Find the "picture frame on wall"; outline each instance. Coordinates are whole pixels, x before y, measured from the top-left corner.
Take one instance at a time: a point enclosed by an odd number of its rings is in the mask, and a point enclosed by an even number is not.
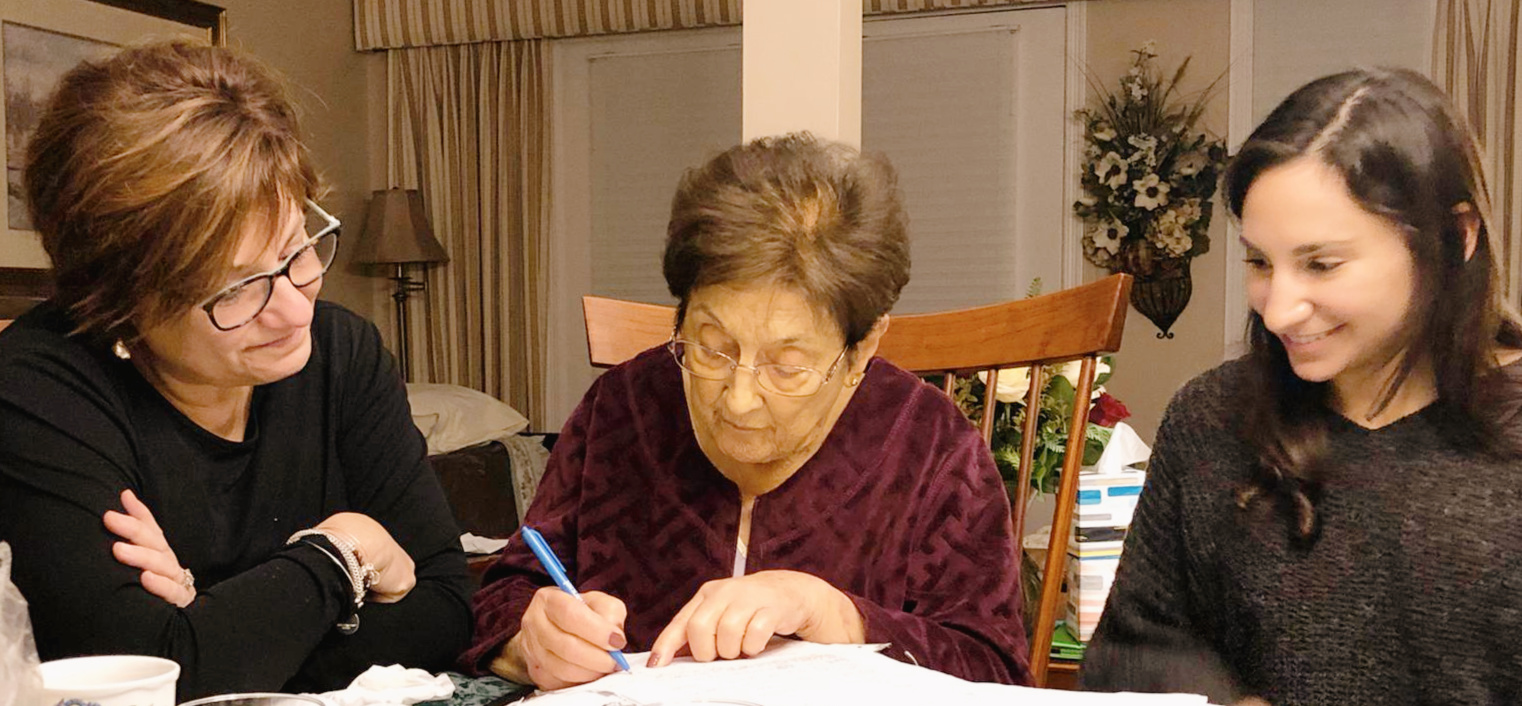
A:
[[[46,298],[48,259],[28,221],[20,181],[27,141],[35,128],[46,101],[61,76],[81,60],[102,56],[120,47],[143,42],[188,37],[218,45],[225,44],[225,9],[199,0],[0,0],[0,74],[4,81],[4,109],[0,111],[0,128],[4,128],[7,197],[0,200],[0,301],[0,308],[19,308],[26,298]]]

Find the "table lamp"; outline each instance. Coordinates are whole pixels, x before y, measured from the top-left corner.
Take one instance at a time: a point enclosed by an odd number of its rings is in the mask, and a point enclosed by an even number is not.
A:
[[[407,273],[408,264],[447,263],[450,258],[434,235],[425,214],[420,193],[416,190],[393,188],[375,192],[369,205],[364,229],[360,235],[353,261],[362,264],[395,265],[395,275],[390,278],[397,285],[392,297],[396,305],[397,351],[403,378],[410,381],[408,348],[407,299],[414,293],[423,291],[426,283],[413,280]]]

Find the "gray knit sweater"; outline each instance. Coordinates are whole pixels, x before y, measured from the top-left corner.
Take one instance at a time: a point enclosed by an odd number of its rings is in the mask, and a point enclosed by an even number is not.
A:
[[[1290,542],[1286,515],[1264,500],[1238,510],[1233,493],[1251,480],[1251,452],[1233,430],[1241,418],[1233,400],[1246,372],[1240,363],[1228,363],[1193,380],[1171,401],[1156,442],[1147,489],[1143,493],[1108,605],[1082,669],[1085,689],[1204,692],[1217,704],[1256,694],[1275,704],[1522,703],[1522,463],[1491,460],[1444,441],[1431,407],[1374,431],[1338,418],[1330,432],[1332,471],[1317,506],[1322,528],[1319,539],[1307,549]]]

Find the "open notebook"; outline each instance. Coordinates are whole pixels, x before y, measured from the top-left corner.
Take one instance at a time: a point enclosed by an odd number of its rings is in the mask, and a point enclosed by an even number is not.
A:
[[[1052,706],[1161,706],[1206,704],[1204,696],[1180,695],[1079,693],[970,682],[928,669],[902,663],[877,653],[881,645],[822,645],[791,640],[775,640],[768,650],[752,659],[698,663],[684,657],[663,668],[645,668],[648,652],[627,655],[633,671],[616,673],[590,683],[551,692],[538,693],[522,703],[538,706],[671,706],[690,704],[744,704],[758,706],[836,706],[843,704],[923,706],[931,704]]]

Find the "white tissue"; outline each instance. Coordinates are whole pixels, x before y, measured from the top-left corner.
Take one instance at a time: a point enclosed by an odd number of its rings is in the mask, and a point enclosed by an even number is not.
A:
[[[1131,427],[1123,422],[1117,422],[1112,431],[1110,439],[1092,470],[1102,473],[1111,473],[1120,471],[1129,466],[1146,461],[1150,457],[1151,449]]]
[[[393,665],[386,666],[374,665],[358,676],[347,689],[322,693],[320,697],[334,706],[407,706],[421,702],[447,699],[452,696],[454,689],[453,682],[445,675],[434,675],[424,670]]]
[[[461,535],[460,539],[462,547],[467,554],[493,554],[508,544],[509,540],[484,537],[467,532]]]

